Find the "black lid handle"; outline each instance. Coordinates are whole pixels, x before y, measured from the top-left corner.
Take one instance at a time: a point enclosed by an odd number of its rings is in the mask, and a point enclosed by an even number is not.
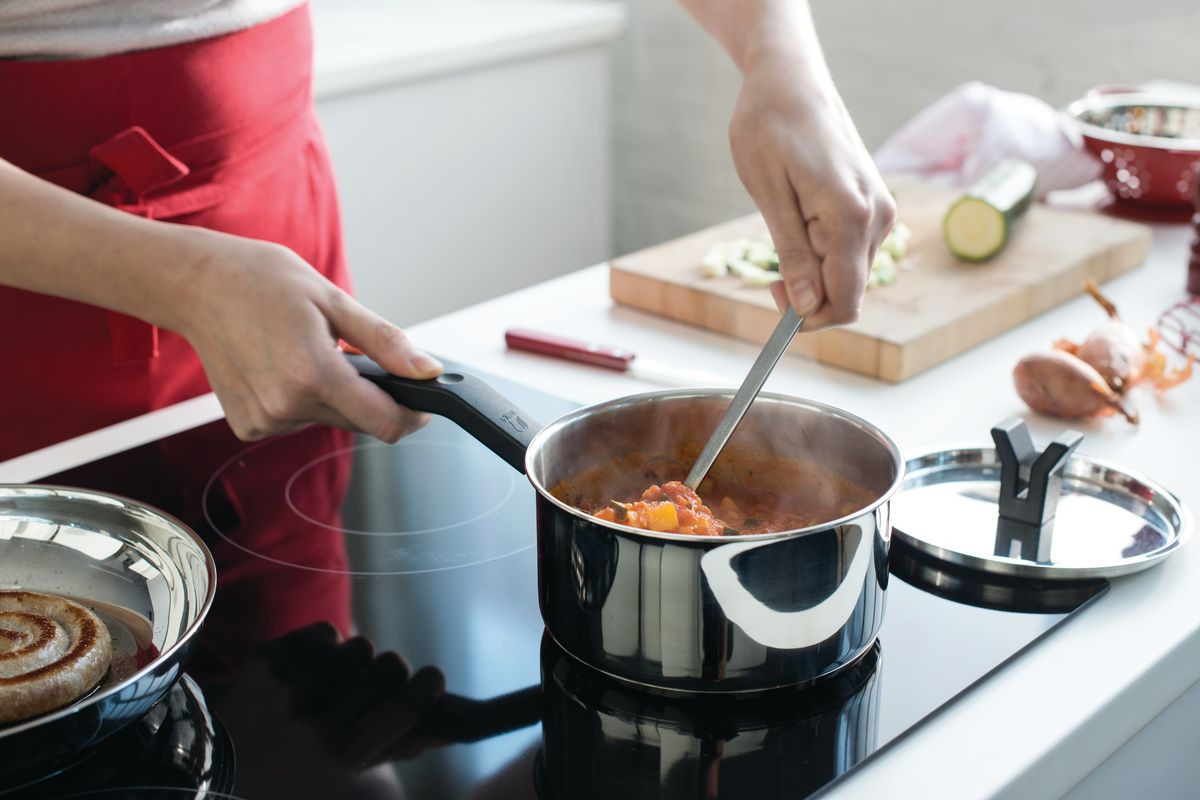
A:
[[[1037,451],[1024,420],[1014,417],[1005,420],[991,429],[1001,467],[1000,491],[998,500],[999,512],[994,552],[1000,556],[1042,563],[1050,561],[1054,517],[1062,488],[1062,476],[1070,455],[1082,441],[1082,434],[1073,430],[1064,431],[1042,453]]]
[[[999,503],[1001,517],[1039,527],[1053,518],[1061,491],[1062,473],[1070,455],[1082,441],[1084,435],[1074,430],[1063,431],[1041,454],[1036,450],[1024,419],[1011,417],[992,428],[991,433],[1001,465],[1001,481]]]

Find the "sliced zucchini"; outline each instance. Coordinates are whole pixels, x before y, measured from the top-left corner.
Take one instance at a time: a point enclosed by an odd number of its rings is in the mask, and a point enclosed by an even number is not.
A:
[[[904,258],[911,238],[911,231],[905,223],[897,221],[879,248],[890,255],[895,262]]]
[[[1028,209],[1032,201],[1036,180],[1036,170],[1026,162],[1015,160],[1004,160],[996,166],[951,205],[943,219],[943,234],[946,245],[957,258],[970,261],[982,261],[992,258],[1004,248],[1016,223]]]
[[[748,261],[738,259],[727,263],[729,271],[740,278],[746,286],[767,286],[780,279],[780,272],[764,269]]]
[[[702,268],[706,277],[715,278],[726,276],[729,272],[727,267],[725,253],[719,248],[714,247],[702,260]]]
[[[895,282],[898,274],[895,260],[889,252],[881,248],[876,255],[870,271],[867,283],[868,287],[889,285]]]

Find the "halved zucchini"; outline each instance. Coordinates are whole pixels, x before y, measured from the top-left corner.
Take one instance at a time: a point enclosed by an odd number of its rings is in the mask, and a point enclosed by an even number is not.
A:
[[[992,258],[1003,249],[1008,240],[1013,226],[1028,209],[1032,201],[1036,179],[1036,170],[1026,162],[1015,160],[1004,160],[996,166],[950,206],[943,218],[943,234],[946,245],[956,257],[970,261],[982,261]]]

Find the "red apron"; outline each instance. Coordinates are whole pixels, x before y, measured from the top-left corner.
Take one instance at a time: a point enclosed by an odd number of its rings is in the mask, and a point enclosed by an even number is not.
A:
[[[306,6],[256,28],[199,42],[92,59],[48,62],[0,61],[0,156],[29,172],[113,206],[151,218],[209,228],[285,244],[341,286],[347,286],[336,198],[325,146],[315,117],[311,92],[311,30]],[[0,344],[4,349],[4,391],[0,392],[0,461],[209,391],[198,359],[183,338],[128,317],[71,301],[0,287]]]
[[[253,29],[192,43],[85,60],[59,61],[0,61],[0,157],[61,186],[138,215],[286,244],[338,285],[348,286],[333,177],[311,97],[311,24],[306,5]],[[199,361],[185,339],[135,319],[75,302],[0,286],[0,341],[4,354],[4,389],[0,394],[0,461],[210,391]],[[272,487],[289,476],[263,474],[229,500],[251,524],[236,532],[250,550],[269,556],[257,559],[200,529],[217,557],[221,583],[208,630],[238,637],[233,651],[315,620],[331,620],[345,632],[350,628],[348,578],[336,573],[347,565],[342,540],[276,512],[283,500]],[[181,452],[161,446],[153,464],[141,463],[111,479],[128,493],[154,502],[136,480],[140,470],[155,470],[155,479],[192,494],[243,444],[221,430]],[[348,472],[345,460],[332,459],[321,483],[329,522],[335,522]],[[344,433],[321,429],[300,435],[298,445],[322,451],[346,444]],[[272,552],[290,552],[331,571],[324,573],[282,569],[268,559]]]

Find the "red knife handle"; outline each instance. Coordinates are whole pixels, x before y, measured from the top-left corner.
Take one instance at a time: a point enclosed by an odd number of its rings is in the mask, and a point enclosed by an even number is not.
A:
[[[561,337],[524,329],[511,329],[505,333],[506,344],[511,348],[584,363],[625,372],[636,356],[631,350],[612,347]]]

